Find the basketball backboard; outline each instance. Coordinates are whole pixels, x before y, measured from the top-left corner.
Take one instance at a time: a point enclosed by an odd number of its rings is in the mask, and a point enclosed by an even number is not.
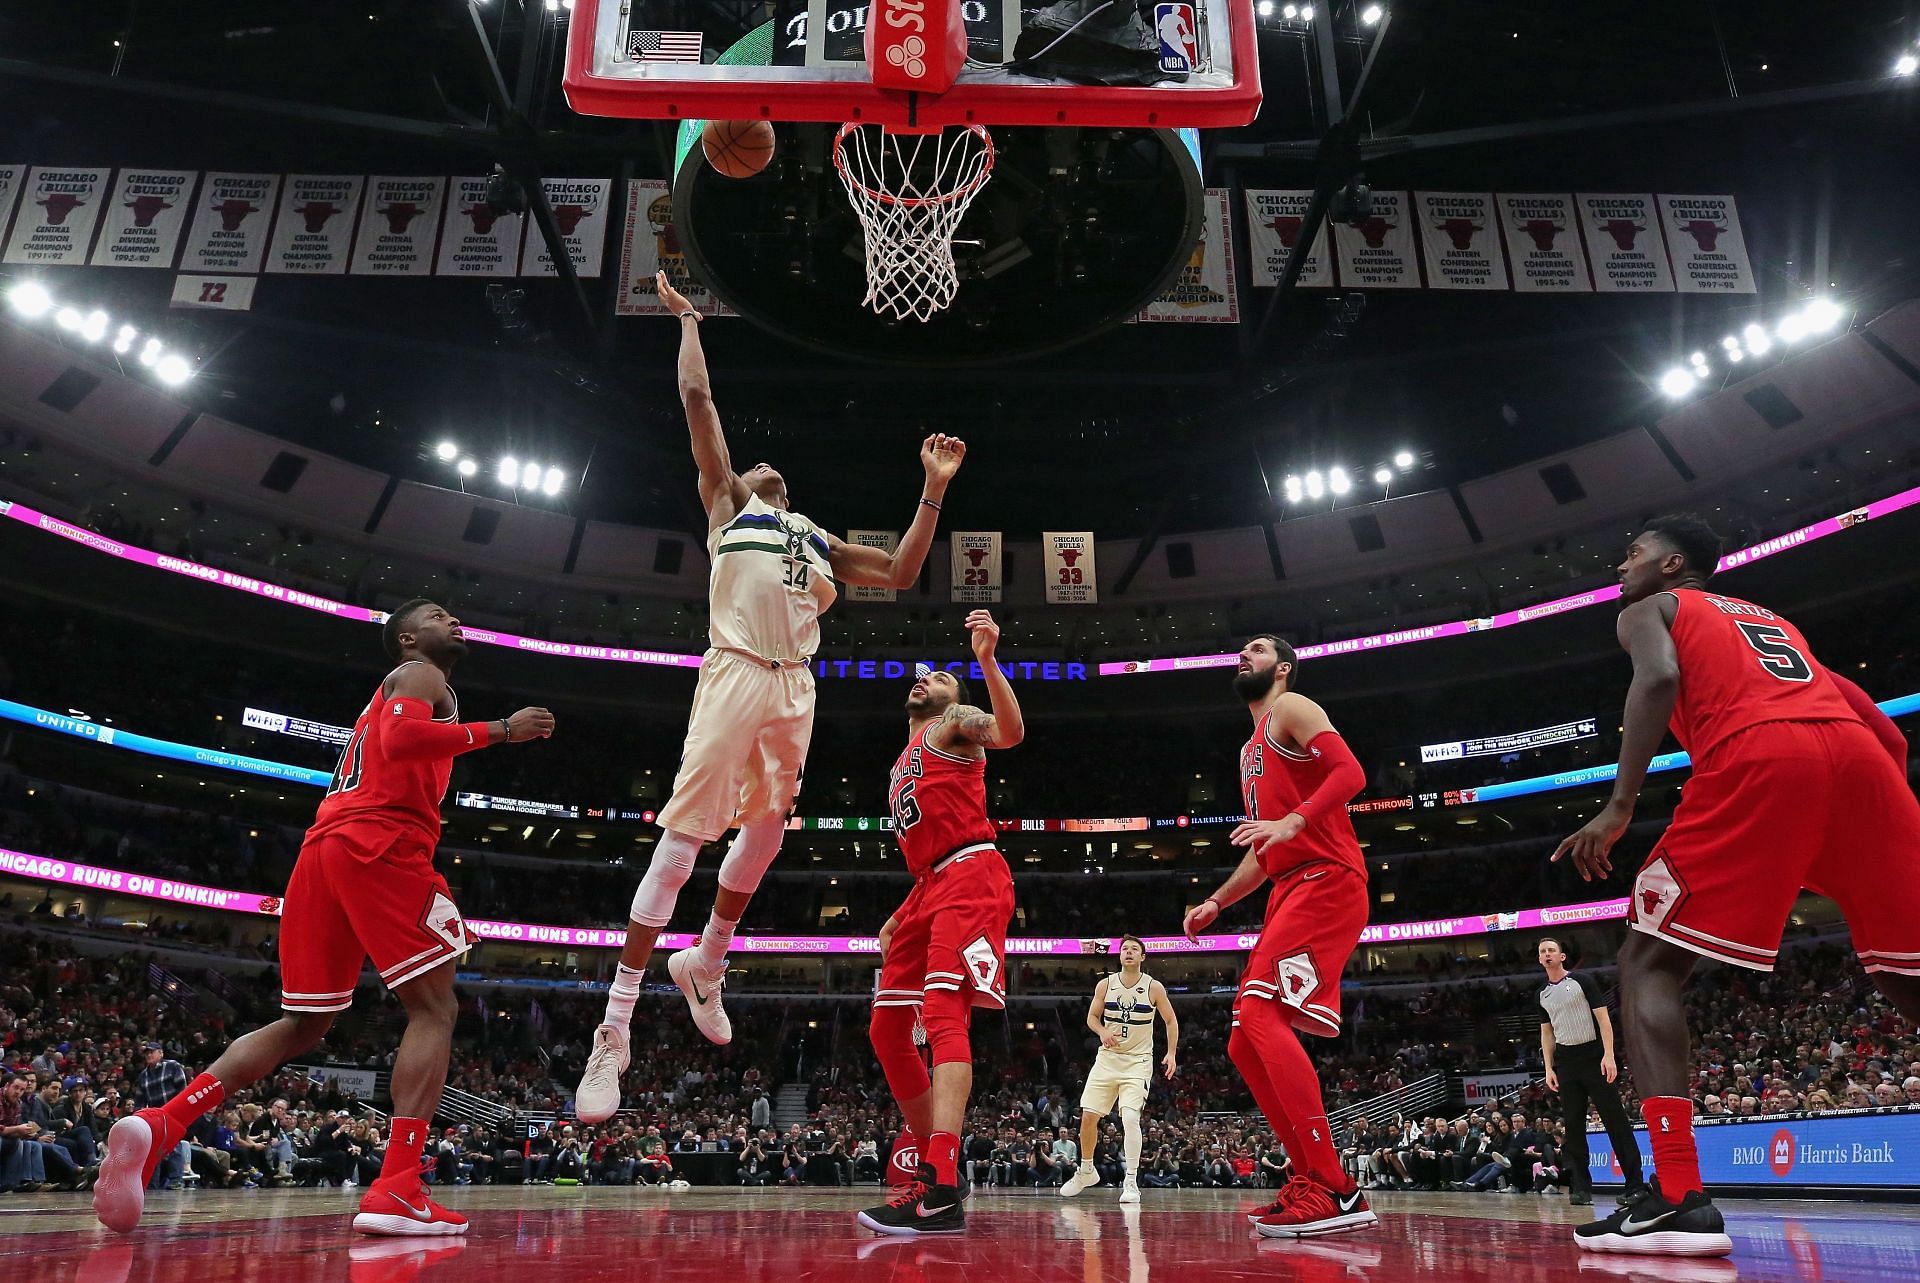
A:
[[[860,121],[920,131],[954,125],[1218,128],[1250,123],[1260,104],[1254,0],[1116,0],[1116,7],[1083,0],[1088,18],[1104,8],[1103,23],[1133,10],[1148,42],[1136,83],[1088,84],[1010,68],[1023,30],[1060,32],[1062,7],[1023,0],[773,0],[771,5],[686,4],[681,0],[581,0],[572,16],[563,84],[571,106],[582,114],[645,119],[755,119],[833,123]],[[869,14],[918,22],[942,6],[959,4],[966,35],[965,65],[953,86],[939,94],[883,88],[874,83],[864,47]],[[1050,36],[1030,35],[1021,67],[1056,68],[1055,54],[1030,57]]]

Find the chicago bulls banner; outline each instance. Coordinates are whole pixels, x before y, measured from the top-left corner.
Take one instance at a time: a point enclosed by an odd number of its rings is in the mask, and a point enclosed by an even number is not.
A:
[[[1518,292],[1549,293],[1580,293],[1593,291],[1570,193],[1504,193],[1496,196],[1512,271],[1513,288]]]
[[[250,273],[259,272],[272,216],[272,208],[282,180],[278,174],[210,173],[204,177],[180,266],[183,272]]]
[[[179,275],[175,278],[169,306],[184,308],[230,310],[251,310],[258,276]]]
[[[171,268],[184,224],[198,172],[122,168],[106,212],[105,224],[89,260],[95,266]]]
[[[1097,600],[1094,536],[1091,532],[1044,532],[1042,537],[1047,600],[1049,604],[1096,604]]]
[[[1659,220],[1651,194],[1603,194],[1577,193],[1576,197],[1591,263],[1596,293],[1673,292],[1675,288]]]
[[[1343,284],[1349,288],[1372,289],[1420,289],[1421,279],[1415,255],[1412,221],[1407,192],[1373,191],[1372,213],[1358,225],[1335,224],[1333,237]]]
[[[899,540],[898,532],[866,530],[848,530],[847,542],[853,545],[878,548],[890,554],[897,548]],[[897,601],[897,590],[889,587],[877,587],[861,585],[849,585],[847,592],[850,601]]]
[[[364,180],[360,175],[289,175],[281,196],[265,268],[266,273],[299,274],[345,274]]]
[[[1508,290],[1507,266],[1501,250],[1491,195],[1485,193],[1415,192],[1413,205],[1419,217],[1429,288],[1437,290]]]
[[[0,164],[0,238],[4,237],[14,205],[24,177],[26,166],[22,164]]]
[[[34,167],[28,172],[23,200],[6,246],[4,263],[40,265],[84,265],[101,210],[110,169],[72,169],[57,167]]]
[[[1733,196],[1660,195],[1656,197],[1678,291],[1685,293],[1754,294],[1756,289]]]
[[[1253,281],[1256,286],[1278,286],[1304,223],[1304,215],[1312,196],[1311,190],[1270,190],[1248,189],[1245,193],[1250,253],[1253,259]],[[1332,288],[1336,284],[1329,250],[1327,226],[1324,219],[1309,249],[1296,283],[1301,288]]]
[[[951,577],[951,600],[956,603],[996,604],[1002,601],[1002,532],[956,532],[950,535]]]
[[[1203,200],[1204,230],[1188,261],[1166,293],[1151,303],[1136,319],[1146,322],[1237,323],[1239,319],[1228,197],[1226,189],[1206,189]]]
[[[432,254],[447,180],[439,177],[372,176],[368,180],[368,198],[365,213],[360,221],[349,272],[356,275],[423,276],[432,273]]]
[[[654,179],[629,180],[618,273],[619,292],[614,309],[619,316],[666,315],[667,310],[657,297],[654,278],[656,271],[664,270],[672,286],[683,294],[696,309],[709,316],[734,314],[710,294],[706,286],[690,275],[673,220],[672,201],[666,181]]]
[[[528,221],[524,214],[504,213],[487,203],[488,177],[453,177],[451,192],[446,202],[435,272],[442,275],[491,276],[515,276],[524,224]]]
[[[609,216],[611,178],[572,179],[545,178],[542,184],[559,230],[578,275],[586,279],[601,275]],[[557,274],[545,242],[537,227],[530,226],[522,247],[520,276],[551,276]]]

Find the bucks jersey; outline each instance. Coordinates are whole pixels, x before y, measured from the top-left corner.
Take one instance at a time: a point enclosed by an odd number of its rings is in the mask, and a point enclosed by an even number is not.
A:
[[[1120,1035],[1121,1041],[1116,1047],[1100,1049],[1100,1057],[1118,1057],[1130,1060],[1151,1058],[1154,1047],[1154,1024],[1157,1013],[1152,997],[1152,981],[1143,971],[1135,984],[1128,985],[1119,973],[1107,979],[1103,1022],[1108,1033]]]
[[[757,494],[751,494],[736,518],[709,535],[710,575],[710,645],[718,648],[744,652],[770,660],[804,661],[812,658],[819,641],[818,617],[837,597],[828,562],[828,545],[813,522],[798,514],[773,507]]]

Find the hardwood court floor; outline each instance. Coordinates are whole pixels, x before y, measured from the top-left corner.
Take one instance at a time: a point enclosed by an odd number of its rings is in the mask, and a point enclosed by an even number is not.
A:
[[[297,1190],[152,1194],[140,1229],[119,1237],[96,1225],[84,1194],[0,1195],[0,1279],[37,1283],[455,1283],[598,1283],[615,1280],[663,1283],[1232,1283],[1285,1279],[1313,1283],[1482,1283],[1555,1283],[1575,1279],[1895,1282],[1920,1279],[1920,1207],[1883,1204],[1723,1201],[1736,1251],[1730,1260],[1607,1257],[1577,1251],[1569,1229],[1588,1215],[1557,1197],[1384,1194],[1374,1203],[1382,1224],[1368,1231],[1299,1242],[1253,1238],[1241,1213],[1253,1192],[1148,1190],[1144,1205],[1122,1209],[1104,1188],[1067,1202],[1047,1192],[982,1190],[970,1201],[967,1235],[911,1240],[878,1237],[857,1226],[853,1212],[878,1200],[874,1190],[668,1190],[615,1188],[487,1187],[438,1191],[474,1222],[465,1240],[383,1240],[355,1236],[347,1226],[358,1191]]]

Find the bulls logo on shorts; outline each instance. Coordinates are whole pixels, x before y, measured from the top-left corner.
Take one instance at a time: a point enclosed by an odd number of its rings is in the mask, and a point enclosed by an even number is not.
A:
[[[1655,858],[1639,872],[1634,885],[1630,907],[1633,921],[1662,927],[1678,905],[1683,890],[1665,858]]]
[[[468,945],[463,921],[457,908],[445,894],[436,891],[422,920],[423,925],[453,948],[463,949]]]
[[[977,989],[990,993],[995,991],[995,984],[1000,968],[1000,962],[990,941],[983,936],[964,949],[961,954],[968,967]]]
[[[1304,951],[1281,959],[1276,964],[1276,979],[1281,1002],[1300,1010],[1319,988],[1320,978],[1311,956]]]

